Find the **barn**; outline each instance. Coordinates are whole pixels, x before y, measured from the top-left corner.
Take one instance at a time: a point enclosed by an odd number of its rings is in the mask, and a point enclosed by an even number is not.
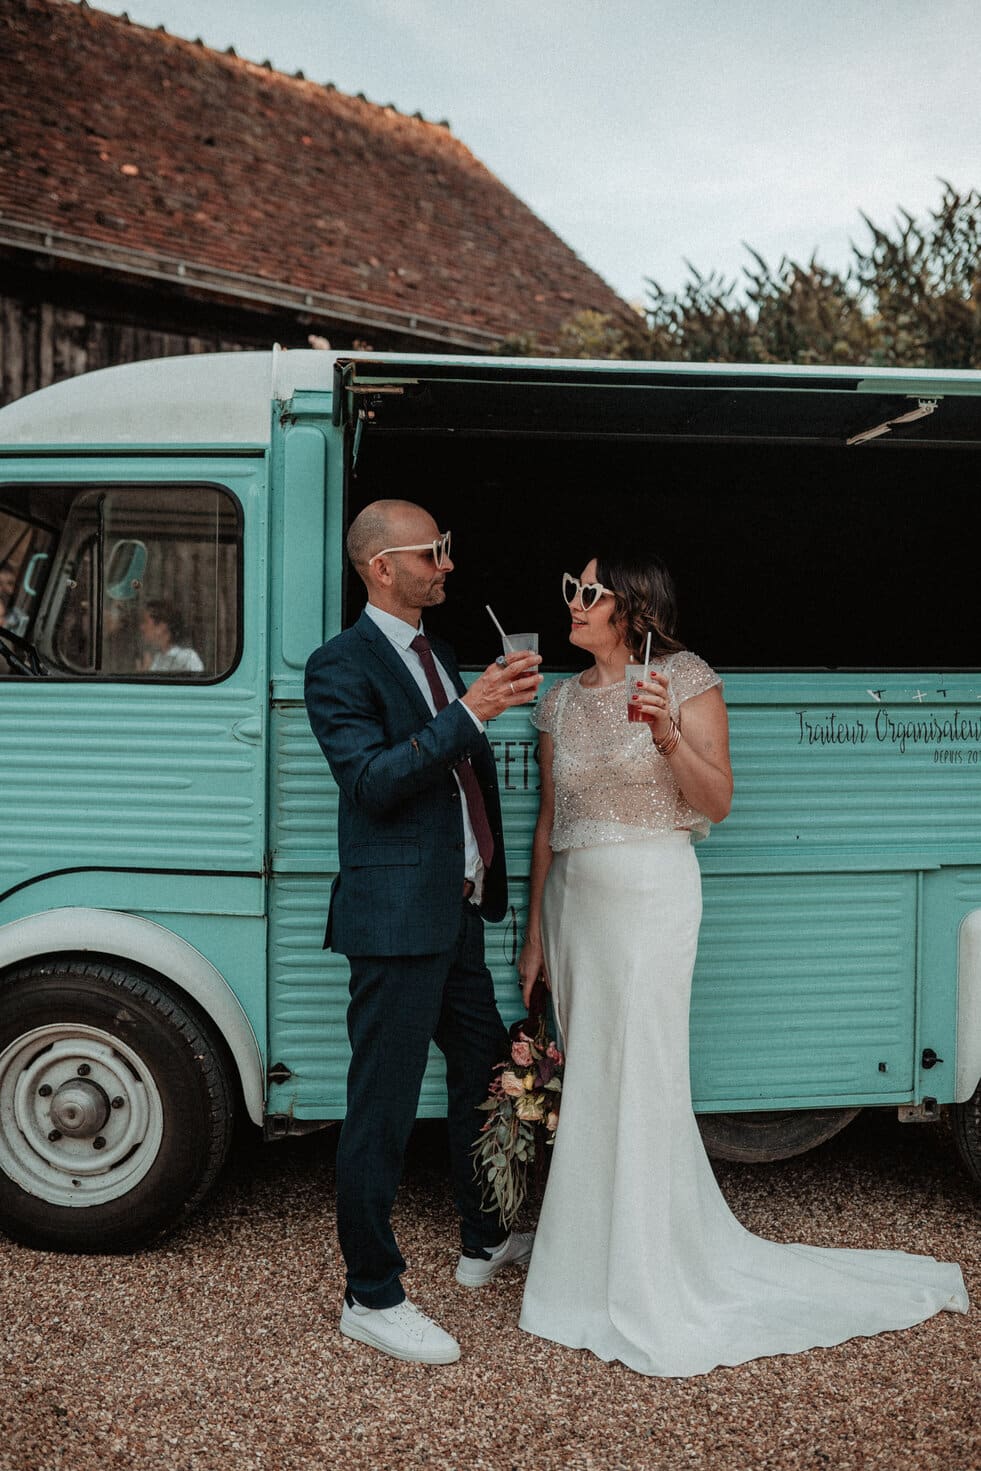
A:
[[[342,92],[325,79],[277,73],[268,62],[256,62],[67,0],[0,0],[0,403],[62,378],[111,364],[165,355],[328,341],[333,348],[489,353],[520,337],[554,352],[562,324],[579,311],[593,310],[628,323],[632,310],[455,137],[448,124]]]

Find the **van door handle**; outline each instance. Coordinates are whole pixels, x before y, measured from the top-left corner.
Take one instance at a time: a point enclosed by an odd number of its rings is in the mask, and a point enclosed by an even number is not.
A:
[[[245,717],[232,726],[232,734],[235,739],[246,744],[260,744],[262,737],[262,722],[259,716]]]

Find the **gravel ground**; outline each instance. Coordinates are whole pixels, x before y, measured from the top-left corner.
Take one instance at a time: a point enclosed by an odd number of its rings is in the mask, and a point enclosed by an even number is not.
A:
[[[17,1471],[303,1471],[308,1468],[444,1468],[449,1471],[712,1467],[712,1471],[793,1471],[797,1468],[975,1471],[981,1463],[981,1313],[943,1314],[916,1328],[796,1356],[765,1359],[685,1381],[650,1379],[522,1334],[516,1327],[523,1274],[513,1268],[477,1294],[454,1285],[455,1227],[445,1173],[441,1125],[418,1126],[396,1215],[409,1293],[462,1342],[463,1359],[442,1369],[399,1363],[340,1337],[336,1329],[343,1280],[333,1230],[333,1133],[272,1145],[242,1141],[217,1192],[188,1228],[155,1250],[131,1258],[64,1257],[27,1250],[0,1238],[5,1338],[0,1379],[0,1468]],[[977,1229],[979,1196],[963,1176],[945,1126],[900,1126],[888,1115],[865,1115],[822,1150],[778,1166],[717,1166],[721,1185],[745,1225],[771,1238],[827,1245],[897,1247],[961,1262],[973,1301],[981,1303],[981,1257]]]

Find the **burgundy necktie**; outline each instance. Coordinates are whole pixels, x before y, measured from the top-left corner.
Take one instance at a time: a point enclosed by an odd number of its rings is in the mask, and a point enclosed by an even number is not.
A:
[[[490,866],[494,852],[494,842],[480,785],[469,758],[462,758],[454,768],[465,796],[470,819],[480,856],[485,868]],[[436,666],[429,641],[424,634],[419,634],[412,641],[410,647],[419,655],[430,689],[437,713],[449,703],[445,689]]]

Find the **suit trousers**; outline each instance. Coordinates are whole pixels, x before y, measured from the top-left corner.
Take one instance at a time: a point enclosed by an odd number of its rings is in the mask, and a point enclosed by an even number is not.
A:
[[[431,1040],[440,1048],[446,1060],[450,1169],[464,1249],[478,1251],[499,1244],[507,1234],[497,1213],[482,1210],[482,1194],[470,1152],[483,1119],[476,1107],[485,1099],[494,1064],[506,1055],[508,1036],[495,1003],[492,980],[484,960],[483,922],[474,906],[464,901],[457,941],[449,952],[416,956],[348,957],[351,969],[348,1032],[352,1050],[347,1092],[347,1111],[336,1152],[337,1231],[347,1270],[348,1290],[358,1302],[372,1308],[392,1307],[405,1298],[399,1277],[406,1266],[395,1239],[390,1219],[403,1168],[405,1150],[415,1118]]]

